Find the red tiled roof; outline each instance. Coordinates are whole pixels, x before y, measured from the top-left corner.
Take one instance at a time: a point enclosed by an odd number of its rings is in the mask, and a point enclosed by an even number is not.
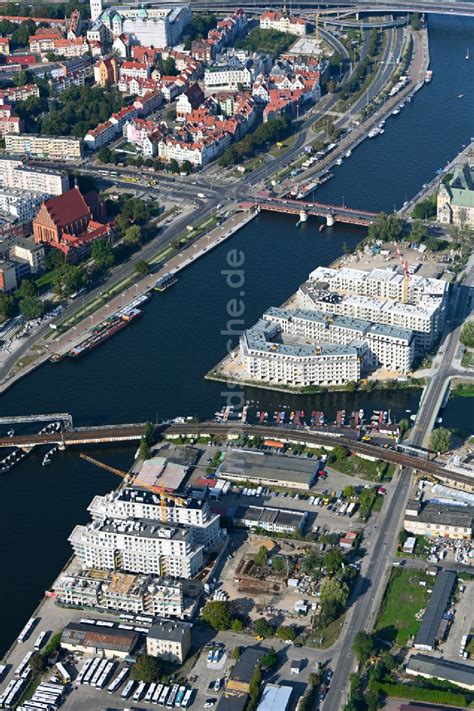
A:
[[[80,191],[76,188],[73,188],[68,191],[45,202],[44,204],[51,218],[57,226],[62,227],[82,218],[86,215],[90,217],[90,210]]]

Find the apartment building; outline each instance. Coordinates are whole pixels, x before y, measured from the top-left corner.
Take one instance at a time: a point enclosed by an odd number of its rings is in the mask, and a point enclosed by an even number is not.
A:
[[[287,14],[286,12],[280,12],[268,10],[263,13],[259,18],[260,29],[271,29],[279,32],[291,34],[298,36],[305,36],[307,28],[306,20],[301,17]]]
[[[32,220],[35,216],[39,207],[49,196],[47,193],[37,193],[16,188],[6,187],[0,187],[0,212],[4,214],[9,215],[22,222],[27,222]]]
[[[24,134],[16,135],[10,134],[5,137],[5,146],[6,152],[18,155],[28,155],[29,157],[44,158],[52,160],[68,161],[77,161],[81,159],[83,154],[83,139],[69,136],[52,137],[33,134]]]
[[[177,44],[185,27],[191,20],[191,11],[189,5],[163,5],[151,7],[143,5],[120,5],[108,7],[97,16],[96,23],[104,25],[112,35],[117,36],[124,34],[129,36],[134,44],[164,48]],[[94,14],[98,11],[94,8]]]
[[[305,387],[311,385],[336,385],[359,380],[361,375],[361,351],[364,346],[363,342],[356,342],[352,345],[343,346],[326,343],[310,345],[305,343],[275,342],[275,338],[280,334],[280,327],[276,324],[261,320],[253,327],[245,331],[240,338],[240,355],[245,372],[250,379],[275,384],[282,384],[297,387]]]
[[[186,616],[185,599],[183,591],[183,581],[152,575],[111,572],[92,569],[70,574],[61,575],[55,585],[56,602],[61,605],[74,607],[135,613],[144,613],[165,618],[174,617],[181,619]]]
[[[212,513],[207,502],[191,498],[178,500],[165,497],[165,502],[162,502],[161,496],[148,491],[127,487],[102,496],[95,496],[88,508],[93,520],[99,520],[110,517],[116,520],[145,519],[152,521],[165,521],[169,526],[177,525],[186,527],[190,532],[195,543],[208,549],[221,538],[220,516]]]
[[[67,172],[29,165],[20,159],[7,156],[0,158],[0,186],[39,193],[43,193],[50,196],[61,194],[69,189],[69,178]]]
[[[32,96],[39,97],[39,87],[35,84],[27,84],[19,87],[11,87],[3,88],[0,92],[0,105],[9,104],[13,104],[19,101],[23,101]]]
[[[142,573],[174,577],[192,578],[203,568],[203,546],[195,546],[192,531],[182,526],[166,526],[155,520],[141,519],[137,520],[109,519],[96,520],[85,526],[76,526],[69,539],[75,553],[84,568],[98,568],[112,571],[121,570],[132,573]]]
[[[250,89],[254,79],[254,74],[246,63],[241,63],[238,59],[234,59],[226,63],[212,65],[205,70],[204,76],[205,94],[213,93],[217,91],[237,91],[242,88],[245,89]]]
[[[169,661],[183,663],[191,647],[191,636],[190,625],[186,623],[175,622],[159,620],[150,629],[147,635],[146,644],[146,649],[148,655]]]

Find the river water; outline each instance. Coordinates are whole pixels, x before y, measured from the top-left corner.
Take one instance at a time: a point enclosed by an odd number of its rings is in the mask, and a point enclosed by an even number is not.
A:
[[[1,414],[22,414],[36,412],[70,412],[75,424],[144,421],[183,415],[209,416],[223,405],[225,385],[203,380],[205,373],[225,355],[229,329],[227,304],[237,296],[244,304],[243,327],[249,327],[269,305],[280,305],[318,264],[327,265],[340,255],[345,241],[352,247],[365,235],[360,228],[338,225],[319,234],[313,221],[296,230],[294,217],[269,215],[259,217],[231,239],[182,273],[176,287],[154,297],[146,307],[143,318],[81,360],[49,364],[29,375],[0,397]],[[467,46],[474,58],[474,21],[449,17],[430,20],[430,38],[433,79],[398,116],[387,121],[385,134],[362,144],[337,171],[336,177],[317,192],[317,200],[388,212],[414,194],[474,136],[474,63],[464,59]],[[0,558],[4,572],[0,595],[3,622],[0,632],[0,652],[7,648],[69,555],[67,539],[75,524],[88,520],[86,508],[94,493],[105,492],[116,485],[116,477],[81,461],[76,450],[59,454],[48,468],[41,468],[41,452],[32,455],[0,480]],[[400,416],[407,410],[416,411],[419,392],[356,394],[340,393],[298,398],[250,388],[244,396],[270,410],[284,404],[293,409],[321,409],[333,417],[337,409],[392,409]],[[125,469],[131,464],[133,449],[128,446],[88,452]],[[452,414],[453,426],[469,421],[469,399],[450,400],[444,419],[447,426]],[[244,256],[238,289],[228,284],[228,251],[241,250]]]

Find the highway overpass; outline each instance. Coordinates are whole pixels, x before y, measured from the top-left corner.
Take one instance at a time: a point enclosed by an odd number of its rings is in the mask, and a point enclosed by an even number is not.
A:
[[[325,8],[339,9],[343,13],[350,7],[354,12],[381,13],[407,13],[416,12],[428,14],[456,15],[470,17],[474,17],[474,2],[467,2],[463,0],[383,0],[371,2],[355,2],[351,0],[327,0],[323,3],[318,0],[299,0],[292,3],[292,12],[303,12],[307,10],[321,11]],[[281,0],[268,0],[264,3],[257,3],[253,0],[242,0],[241,2],[229,0],[191,0],[192,8],[197,9],[227,12],[241,7],[250,12],[259,12],[269,7],[281,8]]]

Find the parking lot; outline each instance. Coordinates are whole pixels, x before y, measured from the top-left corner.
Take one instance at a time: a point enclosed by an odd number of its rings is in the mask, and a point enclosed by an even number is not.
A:
[[[465,663],[468,660],[463,660],[459,655],[461,640],[464,635],[469,635],[471,631],[473,617],[472,612],[474,608],[474,581],[459,581],[464,587],[464,592],[459,593],[459,599],[455,606],[455,616],[446,641],[442,644],[443,656],[452,661],[461,662]]]

